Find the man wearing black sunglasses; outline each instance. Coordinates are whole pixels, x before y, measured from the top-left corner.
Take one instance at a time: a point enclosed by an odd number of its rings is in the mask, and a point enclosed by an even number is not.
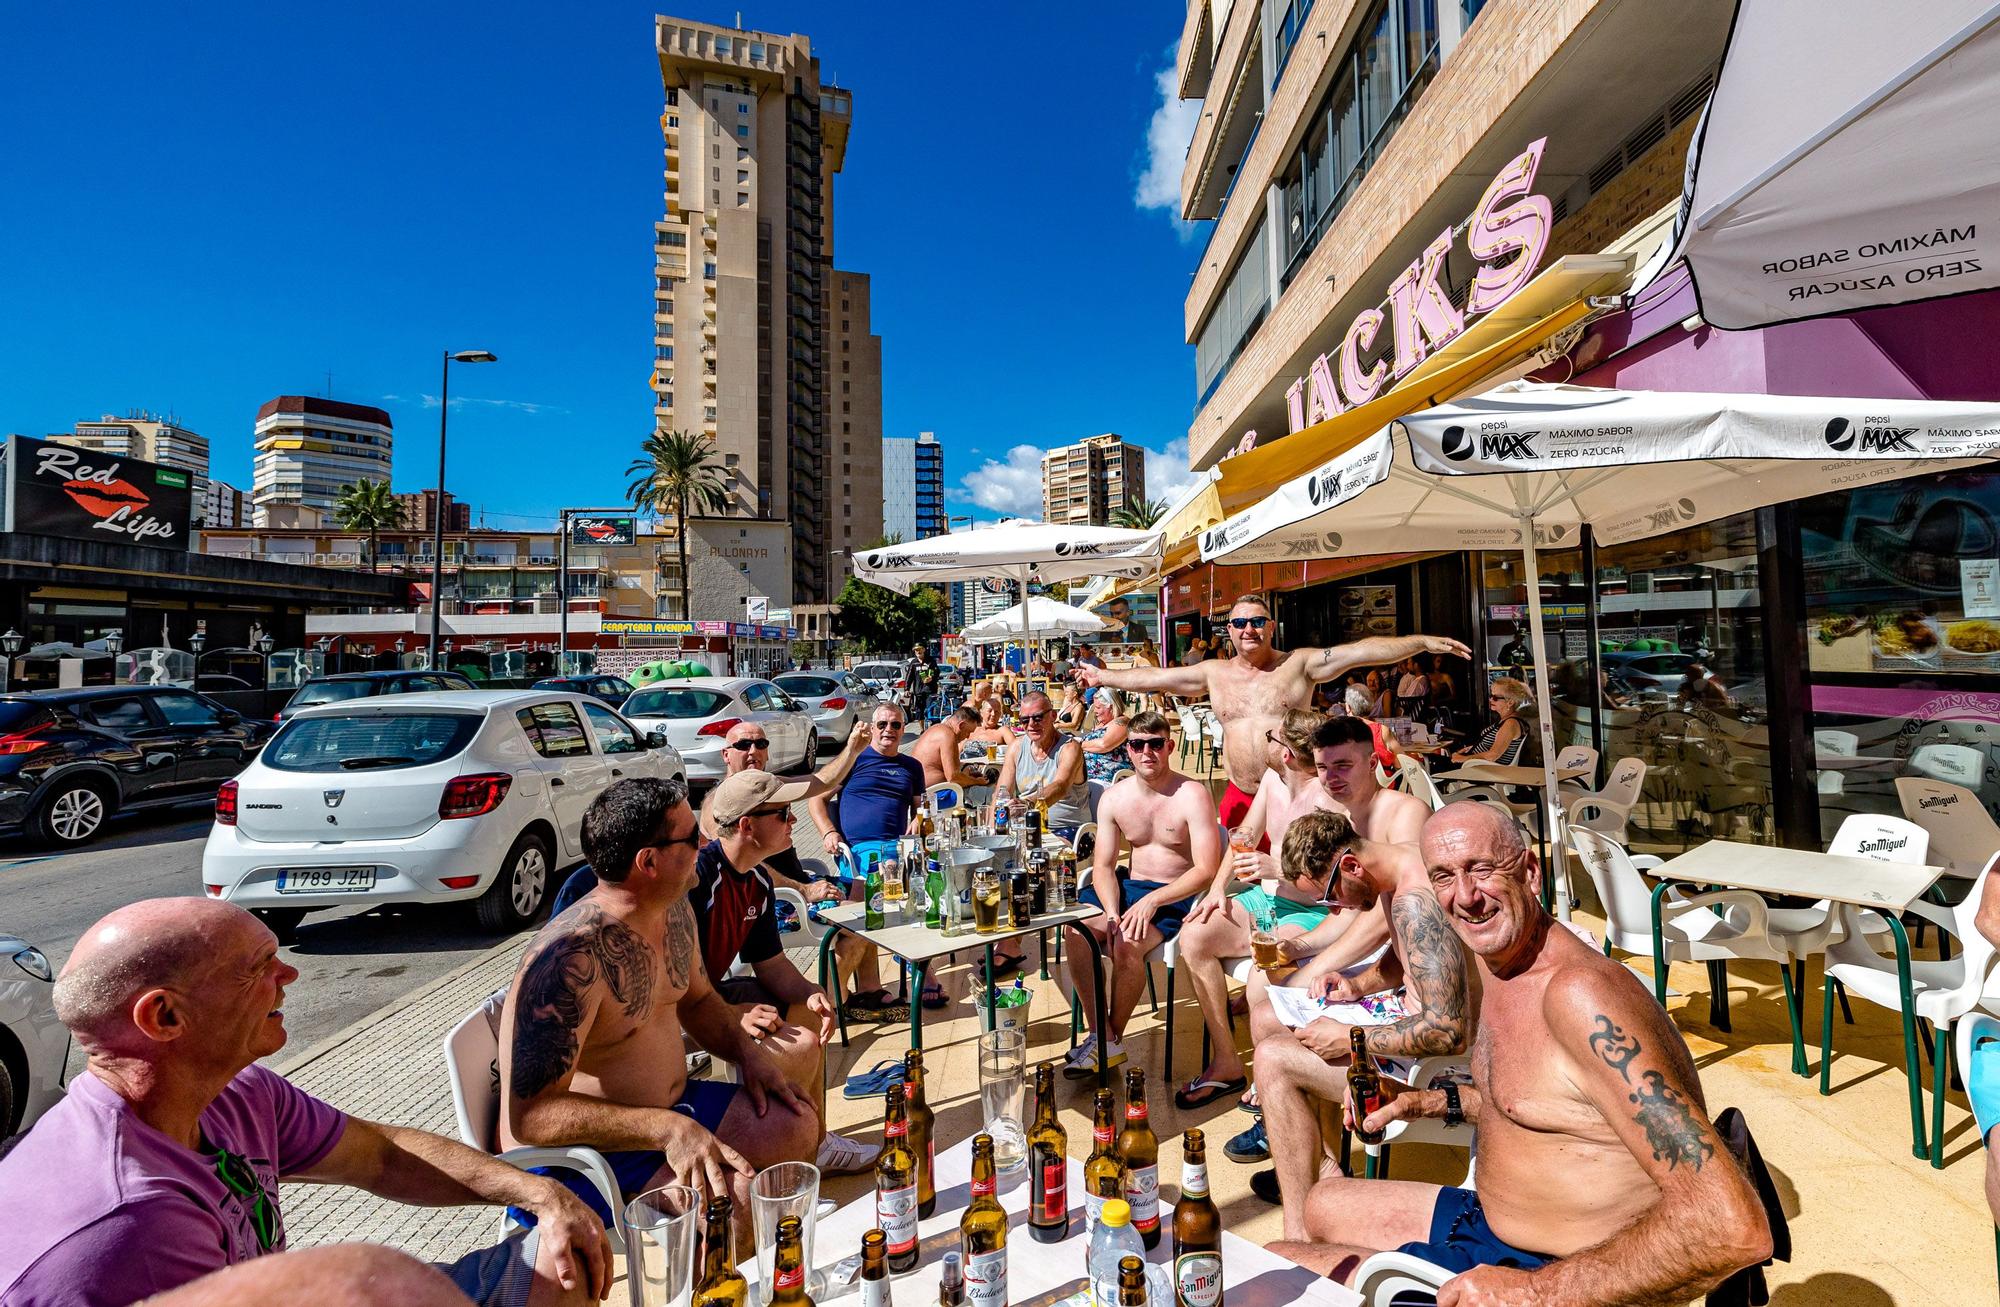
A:
[[[276,939],[254,916],[233,905],[201,898],[145,900],[114,911],[84,932],[55,986],[55,1009],[90,1059],[65,1096],[0,1163],[0,1302],[66,1307],[130,1302],[181,1287],[213,1271],[286,1250],[287,1230],[280,1203],[280,1179],[349,1185],[397,1202],[427,1206],[518,1205],[539,1224],[443,1269],[460,1290],[484,1302],[596,1302],[610,1288],[611,1254],[600,1219],[556,1180],[522,1172],[477,1149],[426,1132],[349,1117],[258,1063],[285,1047],[284,991],[300,974],[279,955]]]
[[[1470,650],[1458,640],[1426,635],[1366,638],[1340,646],[1282,651],[1275,648],[1271,606],[1263,596],[1252,594],[1240,597],[1231,608],[1227,625],[1235,656],[1172,668],[1078,669],[1080,683],[1207,700],[1224,728],[1224,765],[1229,779],[1220,804],[1220,819],[1230,828],[1238,827],[1248,811],[1265,768],[1264,743],[1266,732],[1278,729],[1286,709],[1310,707],[1314,687],[1356,667],[1393,664],[1420,652],[1469,658]]]

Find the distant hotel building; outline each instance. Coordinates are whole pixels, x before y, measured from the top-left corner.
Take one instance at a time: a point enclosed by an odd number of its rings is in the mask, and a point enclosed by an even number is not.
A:
[[[1044,453],[1042,460],[1043,494],[1043,520],[1052,523],[1095,525],[1109,525],[1122,509],[1145,502],[1145,450],[1110,432]]]
[[[921,432],[915,439],[889,438],[882,439],[881,485],[882,489],[882,533],[907,542],[945,533],[943,497],[943,450],[932,432]]]
[[[205,530],[242,528],[252,525],[253,511],[250,497],[230,484],[217,479],[207,481],[205,492],[201,500],[200,519]]]
[[[210,451],[208,439],[181,426],[170,417],[162,418],[143,411],[122,419],[105,414],[98,421],[78,421],[70,433],[53,433],[47,438],[55,443],[91,450],[113,457],[139,459],[187,471],[192,474],[193,503],[202,506],[208,485]]]
[[[260,407],[254,430],[255,446],[252,500],[260,525],[276,510],[307,508],[329,513],[342,487],[361,480],[384,480],[390,477],[393,438],[390,414],[379,408],[313,396],[283,395]]]
[[[394,497],[402,509],[402,529],[416,531],[434,531],[436,524],[436,508],[439,493],[433,488],[420,491],[398,494]],[[444,525],[448,532],[464,533],[471,529],[471,505],[459,501],[447,490],[443,496]]]

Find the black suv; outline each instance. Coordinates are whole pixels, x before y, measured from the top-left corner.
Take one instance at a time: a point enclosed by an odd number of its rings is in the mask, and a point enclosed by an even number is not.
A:
[[[272,720],[281,722],[287,714],[315,705],[381,695],[476,689],[474,683],[460,672],[413,670],[389,670],[328,675],[311,678],[299,687]]]
[[[0,827],[28,832],[44,843],[65,848],[84,844],[117,812],[211,800],[221,783],[238,774],[274,731],[196,692],[173,686],[112,686],[0,694]]]

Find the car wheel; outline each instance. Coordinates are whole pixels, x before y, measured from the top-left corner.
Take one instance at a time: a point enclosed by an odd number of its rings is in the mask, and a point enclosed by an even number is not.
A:
[[[80,779],[57,780],[49,794],[38,807],[34,821],[36,833],[43,843],[61,847],[75,847],[87,842],[99,831],[110,815],[111,807],[102,782]]]
[[[805,769],[810,769],[818,758],[820,747],[820,741],[816,727],[809,727],[806,744],[801,765]]]
[[[272,933],[280,945],[289,945],[295,942],[297,928],[307,914],[307,909],[257,909],[252,912]]]
[[[23,1108],[21,1090],[15,1085],[14,1074],[4,1058],[0,1058],[0,1137],[12,1135],[18,1123],[18,1114]]]
[[[488,932],[509,933],[516,932],[537,918],[547,902],[551,867],[550,851],[544,839],[533,832],[524,832],[511,847],[492,885],[476,902],[475,909],[479,925]]]

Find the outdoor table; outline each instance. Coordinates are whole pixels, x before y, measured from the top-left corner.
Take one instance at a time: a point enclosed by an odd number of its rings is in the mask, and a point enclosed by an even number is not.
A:
[[[996,1197],[1008,1213],[1008,1296],[1011,1303],[1054,1304],[1085,1288],[1089,1233],[1083,1200],[1083,1165],[1072,1156],[1068,1161],[1068,1191],[1072,1204],[1069,1236],[1058,1244],[1034,1241],[1025,1218],[1030,1190],[1026,1166],[1000,1178]],[[1231,1307],[1276,1307],[1280,1304],[1304,1303],[1322,1307],[1361,1307],[1362,1299],[1350,1289],[1287,1260],[1225,1229],[1222,1236],[1224,1295]],[[919,1221],[919,1264],[913,1271],[890,1278],[890,1301],[900,1307],[932,1307],[937,1301],[941,1254],[959,1249],[959,1223],[970,1200],[971,1141],[967,1139],[936,1153],[935,1178],[938,1201],[934,1215]],[[875,1197],[871,1189],[817,1222],[814,1260],[824,1268],[859,1252],[863,1234],[876,1225]],[[1172,1235],[1165,1232],[1157,1248],[1143,1254],[1149,1263],[1172,1264]],[[841,1294],[859,1294],[858,1278],[852,1287],[829,1286],[824,1301],[838,1301]],[[1161,1219],[1170,1228],[1172,1213],[1161,1184]]]
[[[981,935],[969,929],[951,937],[925,924],[922,914],[907,912],[899,918],[891,914],[884,928],[864,928],[865,904],[848,902],[821,912],[819,920],[829,927],[820,945],[820,983],[827,988],[833,943],[839,931],[846,931],[909,964],[910,1047],[922,1049],[921,995],[927,968],[935,960],[972,947],[985,948],[985,981],[988,991],[992,985],[993,946],[1007,940],[1032,935],[1049,928],[1075,924],[1104,914],[1099,905],[1070,903],[1064,910],[1036,914],[1028,923]],[[1100,1084],[1109,1083],[1104,1064],[1106,1009],[1102,947],[1090,930],[1079,931],[1091,950],[1095,995],[1095,1022]],[[993,1029],[994,1011],[990,1004],[984,1008],[986,1029]],[[843,1047],[847,1044],[844,1019],[841,1025]]]
[[[1651,907],[1655,994],[1664,1007],[1667,971],[1661,925],[1661,904],[1673,881],[1749,890],[1766,894],[1830,900],[1849,931],[1860,935],[1859,911],[1876,909],[1887,923],[1895,945],[1915,1157],[1929,1157],[1923,1121],[1908,938],[1900,918],[1911,902],[1921,897],[1944,872],[1942,868],[1711,839],[1650,870],[1661,883],[1654,890]],[[1792,1017],[1794,1074],[1807,1075],[1802,1039],[1799,988],[1788,975],[1786,989]],[[1830,1057],[1822,1057],[1820,1094],[1830,1094]],[[1831,1004],[1823,1002],[1823,1043],[1831,1043]],[[1941,1130],[1942,1086],[1940,1082],[1935,1113]],[[1933,1163],[1941,1166],[1941,1139]]]
[[[1541,787],[1545,781],[1544,768],[1537,766],[1499,764],[1481,760],[1470,760],[1453,770],[1436,774],[1436,780],[1525,787]],[[1591,771],[1588,767],[1556,768],[1556,777],[1560,781],[1581,779]]]

